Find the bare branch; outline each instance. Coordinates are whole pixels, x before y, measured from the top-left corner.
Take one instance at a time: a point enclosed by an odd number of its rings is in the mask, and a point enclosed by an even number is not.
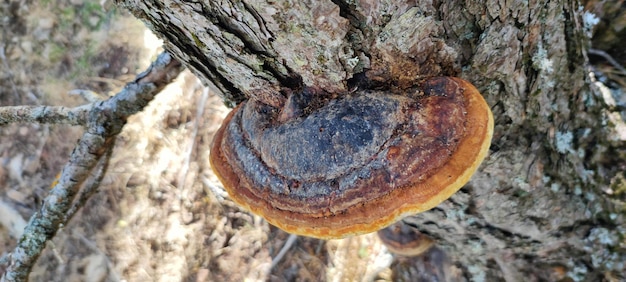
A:
[[[101,164],[88,183],[85,184],[84,188],[80,191],[78,196],[71,208],[67,212],[64,221],[69,222],[79,209],[82,208],[89,198],[96,192],[98,187],[100,187],[101,182],[108,169],[109,162],[113,151],[113,146],[111,146],[105,154],[104,158],[101,158]]]
[[[90,105],[85,105],[73,108],[49,106],[20,106],[4,107],[0,108],[0,127],[9,123],[23,123],[32,122],[52,124],[86,125],[88,110],[89,112]]]
[[[64,168],[58,182],[46,198],[40,210],[32,216],[10,258],[10,264],[1,281],[26,281],[30,270],[47,243],[66,222],[68,213],[80,188],[103,155],[112,148],[116,135],[120,133],[128,117],[142,110],[154,97],[157,93],[174,79],[183,69],[182,65],[168,53],[164,52],[157,59],[148,70],[139,75],[120,92],[108,100],[96,103],[89,109],[87,124],[88,128],[74,149],[67,164]]]

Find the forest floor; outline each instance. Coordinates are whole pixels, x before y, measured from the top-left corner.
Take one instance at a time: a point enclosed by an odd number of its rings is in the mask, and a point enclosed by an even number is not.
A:
[[[391,281],[390,263],[396,261],[373,234],[338,240],[326,241],[296,236],[283,259],[276,260],[277,254],[287,243],[290,235],[269,225],[262,219],[243,211],[230,201],[212,172],[208,162],[209,146],[213,135],[227,111],[216,93],[204,87],[190,72],[186,71],[141,113],[133,116],[118,139],[105,180],[99,191],[46,248],[32,272],[31,281],[291,281]],[[88,0],[49,0],[45,1],[6,1],[1,4],[3,18],[0,42],[0,106],[21,105],[51,105],[72,107],[87,103],[82,98],[68,93],[76,89],[90,90],[105,96],[114,94],[146,67],[161,49],[159,41],[136,19],[112,5]],[[83,131],[80,127],[35,124],[13,124],[0,129],[0,257],[5,256],[14,248],[22,227],[38,209]]]

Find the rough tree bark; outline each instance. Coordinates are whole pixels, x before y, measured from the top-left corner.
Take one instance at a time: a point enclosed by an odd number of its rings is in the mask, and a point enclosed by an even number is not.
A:
[[[589,74],[586,51],[589,47],[589,26],[584,23],[579,1],[567,0],[511,1],[339,1],[237,1],[117,0],[165,41],[166,47],[207,83],[213,84],[222,91],[226,103],[231,106],[245,99],[257,99],[269,105],[280,106],[285,102],[284,89],[314,85],[335,93],[346,93],[365,77],[372,85],[402,89],[425,77],[441,75],[460,76],[474,83],[492,107],[496,123],[490,154],[470,183],[452,198],[434,209],[408,219],[424,233],[432,236],[471,280],[553,280],[568,277],[576,281],[597,279],[624,271],[625,258],[623,202],[611,192],[611,185],[622,185],[615,176],[624,157],[623,142],[613,137],[605,105]]]

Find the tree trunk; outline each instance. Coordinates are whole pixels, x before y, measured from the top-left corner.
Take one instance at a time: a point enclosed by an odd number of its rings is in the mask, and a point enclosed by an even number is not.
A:
[[[403,89],[426,77],[446,75],[462,77],[477,86],[491,107],[495,118],[495,129],[490,154],[469,183],[449,200],[432,210],[407,219],[436,240],[470,279],[553,280],[569,277],[576,281],[597,279],[625,270],[623,201],[610,189],[624,184],[624,176],[615,177],[625,165],[623,141],[614,135],[605,102],[589,74],[586,50],[589,46],[589,25],[584,22],[579,1],[366,1],[233,1],[117,0],[165,40],[166,47],[208,84],[213,84],[220,89],[227,104],[232,106],[246,99],[255,99],[278,108],[285,103],[285,89],[296,89],[303,86],[317,86],[331,93],[348,93],[363,76],[375,86]]]

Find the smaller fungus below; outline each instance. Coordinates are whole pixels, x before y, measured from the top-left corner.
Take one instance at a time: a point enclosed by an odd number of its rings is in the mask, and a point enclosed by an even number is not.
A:
[[[428,79],[416,88],[399,93],[377,90],[360,90],[337,97],[313,87],[305,88],[302,92],[291,94],[282,109],[277,109],[254,100],[244,101],[228,114],[213,140],[210,159],[212,167],[233,200],[245,208],[263,217],[270,223],[288,232],[325,239],[338,238],[377,231],[409,215],[429,210],[448,198],[468,181],[488,152],[493,131],[493,118],[489,107],[477,89],[467,81],[452,77],[437,77]]]
[[[423,254],[433,246],[434,242],[432,239],[422,234],[401,221],[399,221],[391,225],[378,231],[377,234],[380,239],[390,252],[395,254],[409,257],[410,256],[417,256]]]

